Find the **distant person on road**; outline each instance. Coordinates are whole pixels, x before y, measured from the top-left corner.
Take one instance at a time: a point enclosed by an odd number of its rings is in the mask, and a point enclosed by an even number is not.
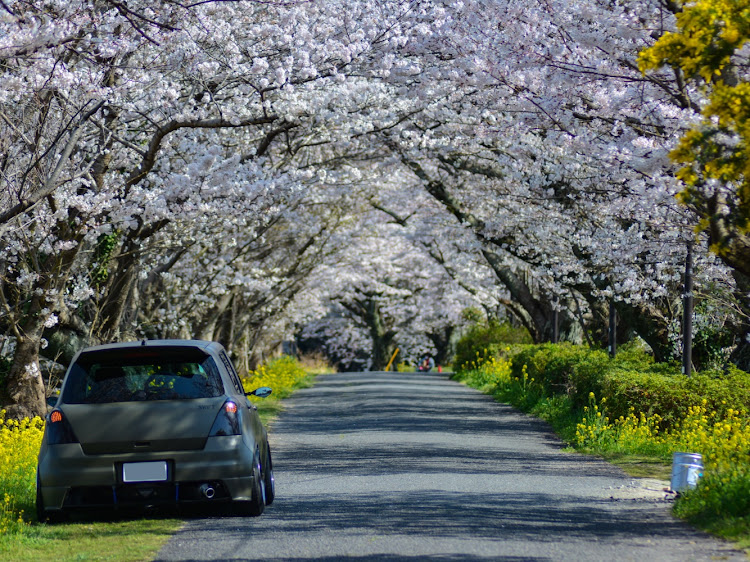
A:
[[[434,359],[430,356],[426,354],[420,363],[418,367],[418,371],[425,372],[430,372],[435,367],[435,363]]]

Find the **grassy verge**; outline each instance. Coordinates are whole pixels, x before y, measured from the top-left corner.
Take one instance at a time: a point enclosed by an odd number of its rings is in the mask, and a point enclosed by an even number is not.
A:
[[[456,373],[454,378],[547,421],[564,441],[577,451],[599,456],[621,467],[632,476],[669,480],[673,452],[701,452],[705,468],[697,487],[680,494],[674,506],[674,513],[697,527],[733,541],[746,550],[750,545],[750,422],[742,396],[735,402],[726,394],[725,383],[713,374],[704,381],[696,375],[689,384],[705,386],[704,395],[673,393],[678,384],[669,379],[660,387],[654,382],[658,377],[646,370],[656,368],[643,363],[644,372],[640,377],[633,356],[622,358],[619,363],[583,349],[571,350],[570,346],[535,346],[530,349],[505,349],[502,354],[482,356]],[[586,394],[580,383],[589,380],[601,393],[614,388],[617,393],[599,397],[591,390]],[[661,402],[668,402],[668,418],[653,407]],[[636,390],[622,384],[623,380],[641,384]],[[629,361],[628,370],[622,378],[623,361]],[[740,372],[730,375],[743,384]],[[629,407],[625,397],[634,396]],[[644,404],[652,404],[648,411],[643,411]],[[737,384],[730,391],[738,394]],[[580,396],[588,399],[582,406]],[[643,405],[637,410],[631,403]]]
[[[308,387],[312,385],[315,375],[321,372],[312,368],[306,368],[301,362],[290,356],[283,356],[269,362],[242,378],[243,387],[248,391],[265,386],[273,388],[273,394],[267,398],[261,398],[251,397],[250,399],[256,406],[261,419],[266,426],[270,427],[274,418],[283,410],[283,399],[291,395],[295,390]]]
[[[10,561],[65,560],[96,561],[104,560],[133,561],[151,560],[172,535],[184,524],[175,513],[133,518],[104,518],[77,520],[63,524],[39,524],[35,519],[35,479],[36,459],[43,431],[43,421],[39,419],[17,422],[4,419],[4,411],[0,418],[0,559]],[[293,358],[283,357],[261,367],[242,380],[247,391],[266,385],[274,389],[274,394],[266,399],[254,399],[263,422],[268,428],[283,408],[283,399],[297,389],[311,385],[315,374],[325,371],[322,367],[314,367],[308,371]]]
[[[182,526],[183,521],[172,518],[141,518],[143,519],[116,521],[86,521],[54,525],[42,524],[32,524],[23,532],[3,538],[0,549],[0,554],[4,560],[36,562],[44,559],[87,561],[136,561],[151,560],[172,534]]]

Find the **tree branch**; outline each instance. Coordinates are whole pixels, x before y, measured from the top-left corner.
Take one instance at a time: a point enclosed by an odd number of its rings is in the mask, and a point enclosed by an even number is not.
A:
[[[272,123],[279,118],[274,115],[265,117],[244,119],[240,121],[231,121],[223,118],[219,118],[184,122],[174,120],[157,129],[150,141],[147,149],[139,166],[129,177],[125,183],[126,192],[131,187],[143,179],[153,168],[163,139],[171,133],[181,129],[195,129],[200,128],[204,129],[235,128]]]

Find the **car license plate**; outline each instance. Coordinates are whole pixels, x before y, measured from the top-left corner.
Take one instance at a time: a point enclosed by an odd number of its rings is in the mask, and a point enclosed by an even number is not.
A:
[[[155,461],[152,462],[123,463],[123,482],[146,482],[167,481],[167,461]]]

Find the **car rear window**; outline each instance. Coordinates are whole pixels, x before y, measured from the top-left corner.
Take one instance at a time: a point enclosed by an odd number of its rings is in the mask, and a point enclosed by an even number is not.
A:
[[[222,396],[224,391],[220,375],[212,357],[195,348],[164,348],[150,347],[145,349],[138,348],[128,349],[102,350],[82,353],[71,367],[64,385],[62,399],[65,404],[82,404],[158,400],[182,400]]]

